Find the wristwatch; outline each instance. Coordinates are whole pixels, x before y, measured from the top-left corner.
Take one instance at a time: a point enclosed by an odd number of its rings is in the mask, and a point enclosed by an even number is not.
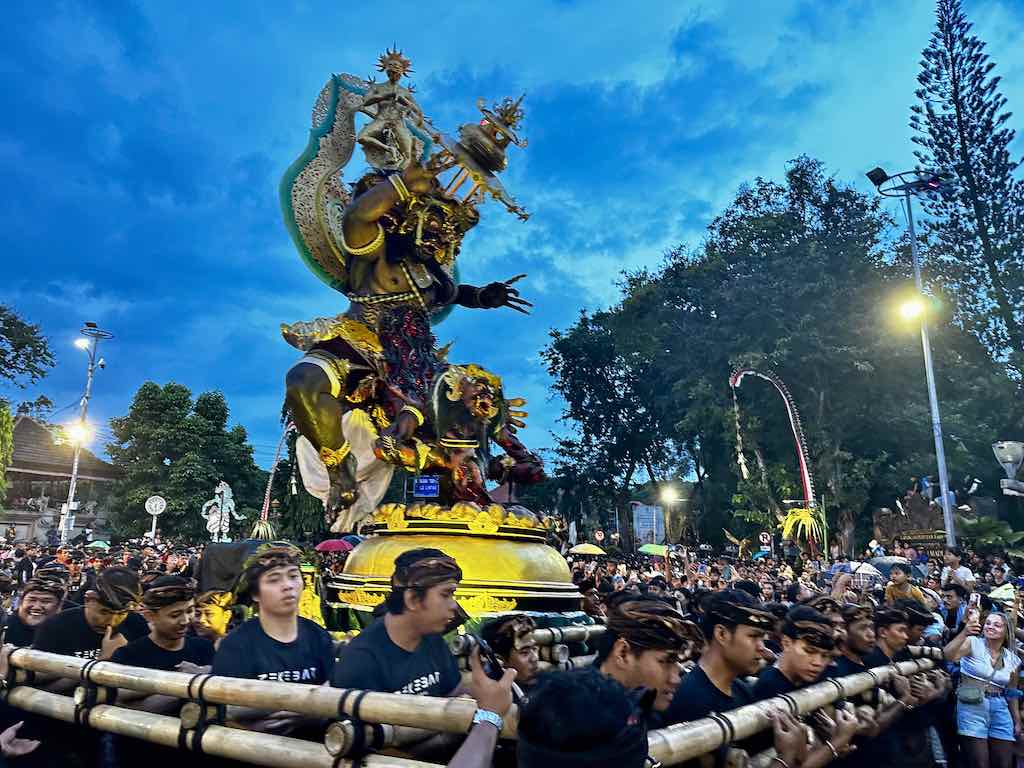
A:
[[[473,717],[473,725],[484,723],[488,723],[494,725],[500,734],[503,727],[503,720],[502,716],[494,712],[482,709],[477,709]]]

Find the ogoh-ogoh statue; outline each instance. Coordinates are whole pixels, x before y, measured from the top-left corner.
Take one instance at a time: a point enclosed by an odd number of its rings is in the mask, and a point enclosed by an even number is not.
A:
[[[507,145],[525,146],[515,134],[523,115],[519,101],[507,99],[491,110],[478,103],[483,119],[460,127],[458,140],[436,133],[400,80],[409,70],[409,60],[390,50],[379,60],[390,81],[381,85],[338,74],[325,85],[314,108],[310,143],[282,180],[282,204],[289,229],[304,260],[317,276],[350,299],[350,308],[339,316],[281,326],[285,339],[305,354],[286,374],[286,404],[301,435],[296,450],[306,489],[322,498],[333,531],[351,530],[380,503],[396,467],[439,475],[442,502],[490,503],[484,481],[531,483],[543,478],[542,463],[516,438],[516,427],[523,427],[522,399],[506,399],[500,377],[475,364],[458,365],[447,362],[447,348],[439,349],[432,329],[454,306],[481,309],[510,308],[526,314],[530,305],[514,286],[524,275],[478,287],[459,282],[457,266],[463,238],[479,221],[478,209],[488,194],[524,220],[528,215],[508,196],[495,174],[505,168]],[[348,191],[340,181],[356,142],[355,113],[364,112],[373,121],[357,135],[371,168]]]

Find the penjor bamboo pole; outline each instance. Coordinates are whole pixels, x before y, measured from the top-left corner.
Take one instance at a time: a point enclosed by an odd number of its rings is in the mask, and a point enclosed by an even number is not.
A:
[[[207,754],[274,768],[354,768],[361,765],[370,768],[437,768],[434,764],[394,757],[371,755],[355,761],[337,759],[321,744],[275,735],[211,725],[205,731],[202,738],[202,751]],[[178,748],[180,722],[177,718],[107,705],[98,705],[88,709],[88,725],[98,730],[131,737],[172,748]],[[11,705],[33,713],[68,722],[75,721],[74,701],[69,697],[25,687],[19,687],[8,691],[6,700]]]
[[[872,669],[866,672],[825,681],[788,694],[752,704],[724,713],[715,713],[706,718],[649,732],[649,756],[665,765],[675,765],[715,750],[727,743],[744,739],[771,726],[770,713],[776,709],[786,710],[795,715],[808,713],[833,702],[839,698],[850,697],[874,688],[887,682],[895,669],[901,674],[907,675],[932,669],[934,665],[931,660],[921,659]]]
[[[440,732],[468,733],[477,707],[471,698],[444,698],[361,691],[272,681],[242,679],[147,669],[97,661],[86,672],[87,681],[98,685],[130,689],[149,694],[159,694],[184,699],[197,699],[201,686],[203,702],[234,705],[270,711],[286,710],[318,718],[337,719],[348,716],[370,722],[385,723]],[[27,649],[18,649],[11,654],[10,663],[17,667],[43,674],[79,680],[87,660]],[[518,710],[514,706],[505,717],[502,737],[515,738],[518,721]]]

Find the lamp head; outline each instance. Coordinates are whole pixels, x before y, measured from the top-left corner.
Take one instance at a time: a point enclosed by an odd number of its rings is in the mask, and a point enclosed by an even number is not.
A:
[[[1017,472],[1024,461],[1024,442],[1014,441],[1000,441],[992,444],[993,452],[997,460],[1003,468],[1009,480],[1014,480]]]
[[[905,320],[913,320],[919,318],[925,311],[925,305],[922,299],[918,298],[909,299],[900,304],[899,310],[901,317]]]
[[[65,431],[69,442],[75,445],[82,445],[88,443],[92,437],[92,429],[87,423],[79,421],[66,426]]]
[[[890,178],[888,174],[880,167],[876,167],[865,174],[873,184],[878,187]]]

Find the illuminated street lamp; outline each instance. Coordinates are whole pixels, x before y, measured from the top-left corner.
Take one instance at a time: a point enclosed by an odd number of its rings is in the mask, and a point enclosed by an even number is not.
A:
[[[905,206],[917,296],[900,306],[900,313],[906,320],[919,319],[934,440],[947,545],[955,547],[956,541],[939,409],[935,384],[918,250],[912,210],[912,194],[935,194],[943,189],[943,180],[938,174],[915,171],[902,172],[891,176],[879,166],[865,174],[883,196],[901,198]]]
[[[924,303],[919,297],[902,302],[899,306],[899,313],[902,318],[907,321],[915,320],[921,317],[924,313],[926,308]]]
[[[75,498],[81,447],[92,439],[92,431],[86,420],[93,379],[96,368],[105,368],[105,361],[96,355],[99,341],[112,338],[113,334],[98,327],[96,323],[86,322],[80,332],[82,336],[74,342],[76,347],[88,353],[87,381],[84,393],[81,399],[78,420],[67,427],[66,431],[69,439],[74,446],[74,455],[67,503],[62,506],[60,522],[60,545],[66,546],[70,531],[74,512],[77,506]]]
[[[70,443],[77,446],[88,444],[91,440],[93,436],[93,431],[90,425],[84,422],[74,422],[65,427],[65,433]]]
[[[665,506],[664,518],[665,536],[665,543],[670,544],[670,518],[673,504],[679,503],[681,500],[678,490],[674,485],[669,484],[662,487],[660,494],[661,500]]]

